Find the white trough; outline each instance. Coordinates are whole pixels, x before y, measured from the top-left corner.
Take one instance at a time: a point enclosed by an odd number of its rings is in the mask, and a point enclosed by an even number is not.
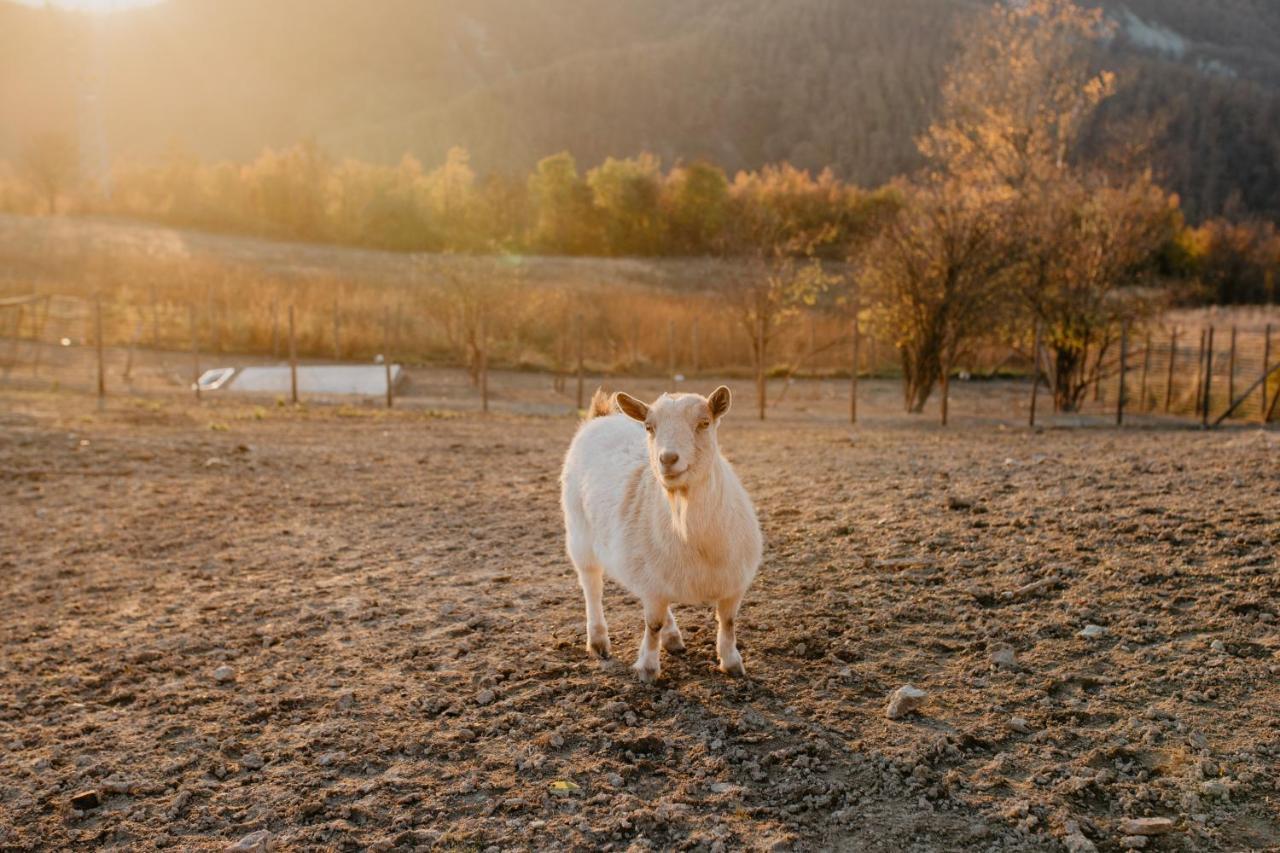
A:
[[[387,389],[387,371],[384,365],[309,365],[297,367],[298,394],[315,395],[351,395],[376,396],[385,394]],[[288,394],[291,390],[290,367],[285,366],[255,366],[240,368],[216,368],[205,371],[198,380],[201,390],[262,394]],[[391,383],[393,390],[403,377],[401,365],[390,365]]]

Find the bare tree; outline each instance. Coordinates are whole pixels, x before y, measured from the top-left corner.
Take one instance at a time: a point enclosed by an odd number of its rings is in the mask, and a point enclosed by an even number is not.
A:
[[[1043,331],[1043,340],[1052,357],[1054,404],[1058,412],[1078,409],[1087,388],[1102,376],[1108,350],[1117,341],[1122,324],[1148,317],[1161,302],[1161,291],[1153,289],[1156,256],[1174,235],[1179,223],[1176,202],[1144,176],[1115,185],[1097,177],[1065,180],[1038,195],[1039,205],[1024,210],[1022,254],[1018,277],[1022,299]]]
[[[1009,267],[1008,200],[993,197],[977,188],[935,176],[903,189],[904,206],[887,224],[863,258],[863,279],[875,302],[874,320],[899,351],[904,375],[904,400],[907,412],[920,413],[938,382],[943,382],[943,423],[947,418],[947,382],[953,369],[974,341],[990,330],[1001,305],[1000,293]]]

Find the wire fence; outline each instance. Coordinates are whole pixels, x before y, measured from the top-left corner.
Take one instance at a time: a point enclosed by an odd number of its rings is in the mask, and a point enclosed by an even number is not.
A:
[[[150,305],[41,294],[0,299],[0,381],[8,385],[71,390],[98,394],[199,394],[209,388],[208,368],[288,364],[295,373],[300,365],[298,331],[304,320],[314,329],[317,318],[296,316],[292,305],[273,310],[269,341],[260,341],[256,353],[226,334],[237,326],[230,306],[185,304],[152,300]],[[1126,332],[1086,358],[1077,412],[1098,416],[1171,416],[1211,426],[1224,422],[1270,423],[1280,419],[1280,338],[1269,324],[1243,327],[1188,323],[1154,322]],[[824,376],[849,376],[850,417],[856,419],[857,375],[881,375],[895,368],[896,352],[864,331],[855,335],[849,322],[825,317],[808,319],[807,335],[796,335],[780,375],[788,379],[802,369]],[[607,374],[637,355],[617,352],[617,342],[592,352],[579,315],[557,334],[554,367],[540,371],[559,392],[582,407],[591,389],[585,375]],[[1002,355],[993,347],[982,356],[993,372],[1006,366],[1037,374],[1030,405],[1032,422],[1055,398],[1053,356],[1041,346],[1035,372],[1030,358],[1010,348]],[[667,376],[716,372],[698,364],[700,339],[705,340],[712,322],[693,323],[682,341],[674,322],[667,322],[666,352],[651,360],[664,361]],[[405,338],[405,319],[387,307],[376,362],[387,365],[386,405],[394,405],[391,362],[414,347]],[[482,328],[468,369],[482,409],[489,409],[489,354]],[[342,316],[337,306],[324,320],[332,336],[330,364],[370,364],[368,357],[352,359],[344,349]],[[296,375],[288,397],[300,399]],[[745,335],[740,346],[749,352],[751,341]],[[1037,404],[1040,387],[1047,389]]]
[[[1260,329],[1210,325],[1178,325],[1158,323],[1138,332],[1127,330],[1107,353],[1099,353],[1100,364],[1095,365],[1096,378],[1087,391],[1081,410],[1094,413],[1114,412],[1117,422],[1130,415],[1174,415],[1196,420],[1208,427],[1227,421],[1264,423],[1277,420],[1276,400],[1280,395],[1280,341],[1269,323]]]

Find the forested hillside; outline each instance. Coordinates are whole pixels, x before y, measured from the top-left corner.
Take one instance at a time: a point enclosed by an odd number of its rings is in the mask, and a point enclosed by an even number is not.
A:
[[[97,19],[0,2],[0,158],[15,155],[31,132],[59,125],[83,134],[86,101],[97,98],[109,158],[152,158],[176,146],[206,158],[250,159],[263,149],[311,138],[332,154],[392,163],[407,151],[432,166],[455,144],[469,149],[477,172],[525,173],[545,155],[568,149],[584,165],[648,149],[668,162],[706,157],[731,171],[783,160],[814,170],[830,165],[846,181],[873,186],[919,165],[913,141],[932,116],[941,75],[957,44],[957,29],[985,3],[976,0],[669,0],[578,2],[566,0],[481,0],[464,4],[410,0],[177,0]],[[1225,211],[1280,217],[1280,4],[1259,0],[1129,0],[1106,4],[1118,31],[1097,60],[1121,73],[1121,91],[1100,112],[1082,157],[1140,149],[1194,220]]]

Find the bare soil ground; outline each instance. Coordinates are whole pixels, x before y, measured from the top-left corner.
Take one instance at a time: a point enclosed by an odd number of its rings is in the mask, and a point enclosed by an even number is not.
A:
[[[628,666],[642,624],[637,606],[615,586],[606,595],[617,661],[603,666],[585,654],[580,594],[563,550],[556,478],[573,417],[313,407],[297,411],[223,401],[200,408],[172,400],[117,400],[101,415],[84,396],[8,391],[0,405],[0,850],[85,848],[219,850],[257,829],[271,832],[279,849],[705,849],[1002,850],[1121,849],[1123,818],[1171,817],[1172,831],[1145,842],[1153,850],[1276,849],[1280,844],[1280,434],[1260,430],[1052,429],[1041,432],[971,420],[948,429],[887,418],[854,428],[787,410],[761,425],[740,402],[722,429],[722,444],[757,502],[767,538],[765,565],[743,611],[739,636],[749,676],[738,681],[716,673],[712,614],[688,607],[678,612],[689,652],[667,657],[657,686],[638,684]],[[887,695],[907,682],[929,692],[919,714],[887,720]]]

